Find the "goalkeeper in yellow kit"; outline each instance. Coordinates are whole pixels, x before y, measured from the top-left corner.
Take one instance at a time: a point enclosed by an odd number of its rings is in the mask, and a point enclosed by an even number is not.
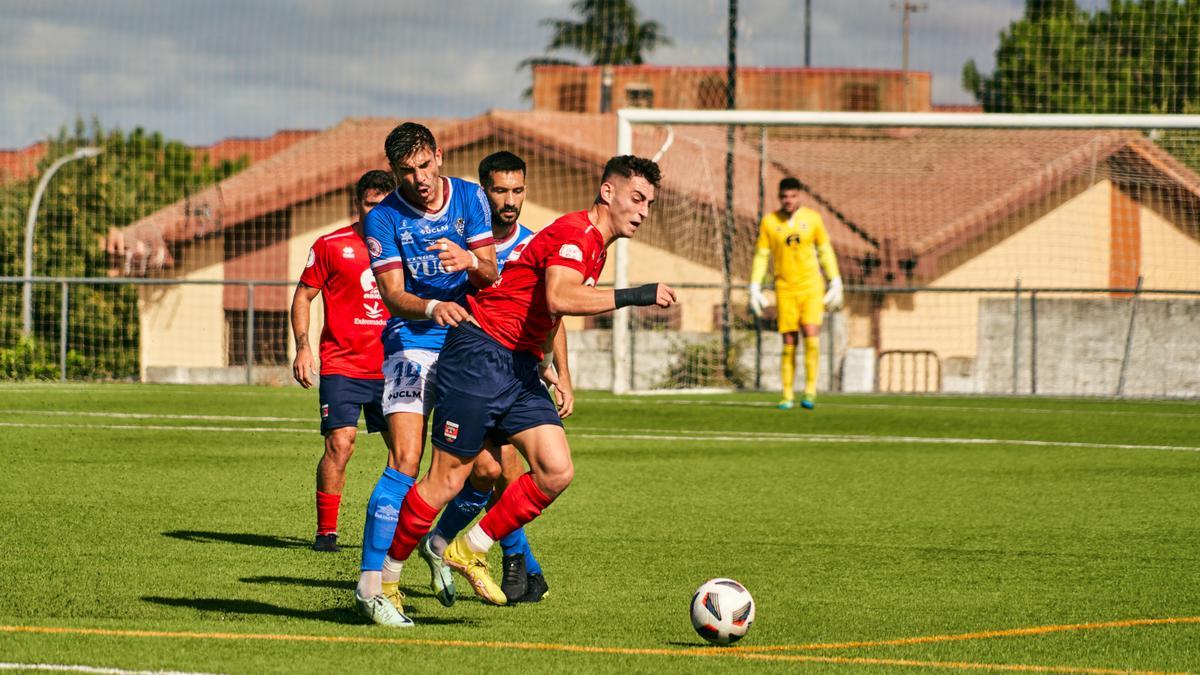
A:
[[[800,206],[801,184],[795,177],[782,179],[779,188],[780,210],[765,215],[761,223],[749,286],[751,311],[758,317],[768,303],[762,292],[762,282],[766,276],[769,260],[774,262],[774,283],[778,308],[778,328],[783,340],[781,364],[782,399],[777,407],[786,410],[795,406],[793,389],[798,332],[804,333],[805,387],[801,407],[814,409],[819,359],[819,332],[825,309],[836,312],[843,304],[843,289],[837,262],[821,217],[815,210]],[[825,276],[830,280],[826,289]]]

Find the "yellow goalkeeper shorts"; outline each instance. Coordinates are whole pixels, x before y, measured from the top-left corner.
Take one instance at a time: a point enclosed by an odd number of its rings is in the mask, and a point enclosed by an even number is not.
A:
[[[777,295],[777,312],[778,332],[783,333],[799,332],[801,325],[811,325],[818,326],[822,324],[824,311],[823,298],[823,293],[817,292],[809,292],[801,294],[789,294]]]

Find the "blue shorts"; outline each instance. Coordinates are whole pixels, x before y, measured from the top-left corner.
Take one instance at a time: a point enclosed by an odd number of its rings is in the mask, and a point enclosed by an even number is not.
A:
[[[478,454],[487,439],[499,445],[516,433],[535,427],[549,424],[563,426],[558,412],[539,376],[537,358],[530,352],[514,352],[494,340],[473,323],[463,323],[449,330],[439,358],[431,441],[435,447],[461,456],[472,457]]]
[[[381,406],[384,383],[383,379],[362,379],[339,375],[322,375],[320,379],[319,394],[321,421],[321,433],[326,436],[335,429],[346,427],[357,427],[361,408],[364,414],[368,433],[380,432],[388,427]]]

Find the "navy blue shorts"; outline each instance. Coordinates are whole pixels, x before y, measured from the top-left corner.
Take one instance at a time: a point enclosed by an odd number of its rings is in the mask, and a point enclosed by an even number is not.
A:
[[[384,383],[384,379],[362,379],[339,375],[324,375],[320,377],[319,394],[322,435],[327,435],[334,429],[346,427],[357,427],[360,410],[364,413],[368,433],[378,432],[387,428],[387,423],[381,407]]]
[[[437,448],[465,457],[478,455],[487,439],[499,445],[518,432],[547,424],[562,425],[558,412],[539,376],[537,358],[529,352],[514,352],[495,341],[474,324],[464,323],[449,330],[439,358],[431,441]]]

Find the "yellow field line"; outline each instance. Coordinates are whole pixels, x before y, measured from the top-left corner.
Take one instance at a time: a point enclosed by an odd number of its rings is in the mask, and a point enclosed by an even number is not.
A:
[[[1062,632],[1177,624],[1200,624],[1200,616],[1184,617],[1119,620],[1115,621],[1041,626],[955,634],[923,636],[870,641],[858,641],[796,645],[780,645],[733,647],[732,650],[751,652],[819,650],[846,649],[885,646],[898,646],[931,643],[973,640],[1008,637],[1039,635]]]
[[[738,648],[701,648],[679,649],[605,647],[567,644],[448,640],[410,638],[381,638],[350,636],[220,633],[205,633],[33,626],[0,626],[0,632],[15,633],[100,636],[111,637],[168,638],[226,640],[253,640],[295,642],[481,648],[614,655],[720,657],[759,661],[821,663],[851,665],[870,665],[1014,672],[1072,673],[1104,675],[1135,672],[1151,674],[1155,671],[1134,671],[1115,669],[1046,665],[924,661],[901,659],[760,653]]]

